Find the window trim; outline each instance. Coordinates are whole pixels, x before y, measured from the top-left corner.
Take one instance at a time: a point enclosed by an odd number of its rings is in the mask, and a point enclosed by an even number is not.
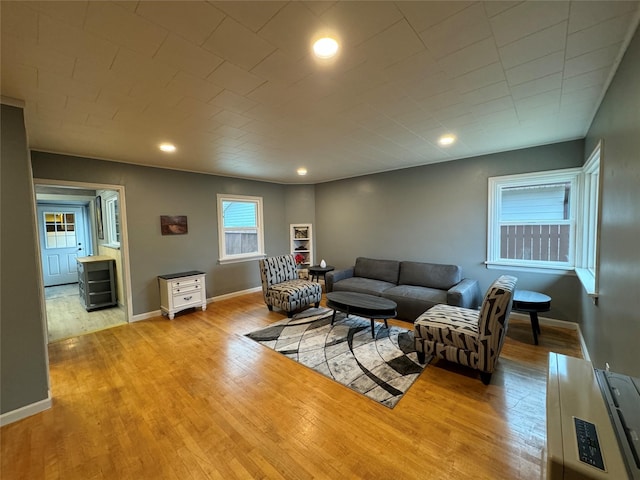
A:
[[[218,226],[219,264],[235,263],[249,261],[265,257],[263,211],[263,197],[227,194],[217,194]],[[256,204],[256,216],[258,235],[258,252],[234,255],[226,255],[225,232],[223,217],[223,210],[222,205],[224,201],[239,202],[248,202]]]
[[[119,209],[119,199],[117,195],[113,195],[106,198],[103,197],[104,207],[103,216],[106,228],[105,229],[105,237],[106,242],[104,245],[109,247],[118,248],[120,247],[120,242],[117,238],[116,229],[116,223],[119,223],[119,219],[117,219],[118,213],[115,212],[115,205],[118,204],[118,211]]]
[[[581,189],[581,216],[585,221],[580,222],[578,234],[579,241],[577,246],[575,271],[588,295],[594,298],[598,297],[599,279],[599,253],[601,222],[602,177],[601,172],[603,143],[601,139],[595,147],[582,168]]]
[[[582,172],[582,168],[570,168],[557,170],[534,172],[494,177],[488,177],[488,211],[487,234],[487,259],[485,263],[488,268],[510,268],[530,272],[553,273],[564,273],[573,271],[575,267],[575,258],[576,229],[579,195],[579,176]],[[569,250],[570,262],[548,262],[536,260],[508,260],[500,258],[500,209],[501,189],[508,187],[526,186],[535,183],[556,183],[558,182],[571,182],[571,192],[569,219],[568,223],[570,227]]]

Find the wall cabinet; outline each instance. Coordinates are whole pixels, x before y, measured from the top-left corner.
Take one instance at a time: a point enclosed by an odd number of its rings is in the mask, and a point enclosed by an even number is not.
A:
[[[291,254],[293,254],[299,269],[303,271],[314,264],[312,232],[312,224],[290,224],[290,242]]]
[[[205,311],[207,307],[206,296],[205,273],[198,271],[190,271],[186,272],[176,273],[158,276],[160,291],[162,313],[167,315],[169,319],[173,319],[177,312],[193,307],[200,308]]]
[[[115,273],[114,275],[115,262],[112,258],[105,256],[90,256],[86,257],[78,257],[77,259],[79,294],[80,300],[85,309],[89,311],[105,307],[115,306],[117,302],[115,284]]]

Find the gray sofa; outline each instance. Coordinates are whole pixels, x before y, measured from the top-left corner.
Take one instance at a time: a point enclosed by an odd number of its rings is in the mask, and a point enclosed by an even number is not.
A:
[[[354,267],[331,271],[326,274],[326,291],[349,291],[381,296],[397,302],[397,318],[413,322],[423,313],[436,304],[447,304],[465,308],[477,308],[482,300],[479,285],[476,280],[462,278],[461,266],[407,261],[385,260],[357,257]]]

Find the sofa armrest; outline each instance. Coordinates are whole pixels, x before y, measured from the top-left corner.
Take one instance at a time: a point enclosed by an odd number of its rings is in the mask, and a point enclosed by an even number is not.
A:
[[[473,309],[477,308],[481,302],[481,293],[478,282],[479,281],[466,278],[454,286],[447,291],[447,303],[450,305],[466,308]]]
[[[326,292],[330,292],[333,291],[333,285],[334,283],[344,279],[353,277],[354,273],[354,267],[344,269],[334,270],[326,273],[325,278],[325,284]]]

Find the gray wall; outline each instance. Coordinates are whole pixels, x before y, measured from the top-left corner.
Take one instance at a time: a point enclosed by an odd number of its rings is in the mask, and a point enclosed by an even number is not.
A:
[[[586,295],[582,294],[583,312],[583,332],[588,349],[596,366],[601,367],[608,361],[613,370],[640,377],[640,315],[637,302],[640,297],[640,60],[640,31],[637,31],[630,44],[587,135],[585,152],[587,157],[599,140],[603,140],[601,167],[602,180],[599,302],[597,307]]]
[[[189,270],[203,270],[207,275],[207,296],[211,297],[261,286],[257,261],[218,265],[217,193],[240,194],[263,197],[266,253],[270,255],[289,253],[289,220],[310,222],[313,214],[308,189],[301,188],[290,191],[283,185],[161,169],[76,157],[39,152],[32,152],[33,176],[37,178],[121,185],[125,186],[133,314],[141,314],[159,309],[159,293],[156,275]],[[162,236],[160,232],[160,215],[186,215],[188,219],[188,235]]]
[[[351,266],[357,256],[458,264],[462,266],[464,275],[479,280],[483,292],[495,278],[504,273],[514,274],[519,278],[518,287],[548,293],[553,299],[549,317],[578,322],[581,316],[578,278],[571,275],[540,274],[491,269],[486,269],[488,178],[494,176],[581,166],[584,155],[582,140],[477,157],[320,184],[316,186],[316,236],[319,256],[337,267]]]
[[[0,171],[1,259],[0,290],[1,303],[0,312],[0,413],[5,413],[44,400],[48,397],[48,381],[43,314],[40,301],[42,294],[39,277],[34,205],[28,150],[22,109],[9,106],[0,105],[0,130],[1,144]]]

